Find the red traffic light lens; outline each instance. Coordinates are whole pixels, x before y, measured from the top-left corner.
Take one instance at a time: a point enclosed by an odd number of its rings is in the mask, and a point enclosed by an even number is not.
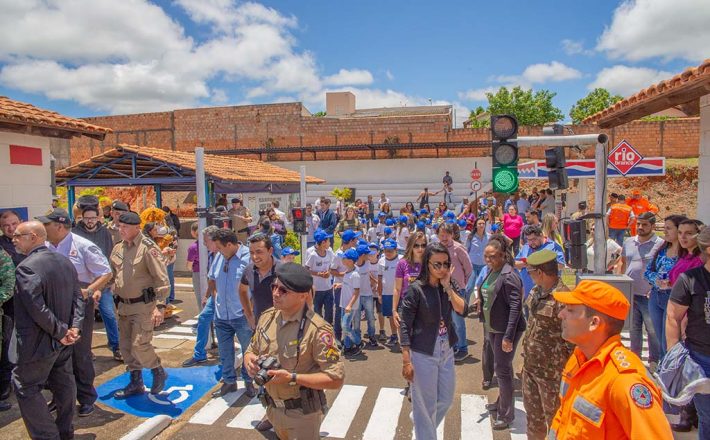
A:
[[[294,220],[302,220],[304,217],[304,209],[302,208],[296,208],[292,209],[292,212]]]

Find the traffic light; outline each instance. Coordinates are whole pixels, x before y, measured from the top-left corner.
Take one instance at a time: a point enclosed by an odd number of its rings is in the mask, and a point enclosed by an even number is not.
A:
[[[519,185],[518,176],[518,147],[516,139],[518,124],[516,118],[510,115],[492,115],[491,120],[492,148],[492,160],[493,164],[492,177],[492,181],[493,191],[499,193],[505,193],[509,194],[517,191]]]
[[[560,146],[545,150],[545,156],[546,166],[548,170],[548,184],[551,189],[567,189],[569,185],[567,171],[565,168],[566,164],[565,151],[564,147]]]
[[[295,233],[304,235],[307,233],[305,213],[305,208],[299,208],[292,208],[293,228]]]
[[[569,266],[576,269],[583,269],[587,267],[586,224],[586,220],[563,220],[563,236],[565,244],[565,256]]]

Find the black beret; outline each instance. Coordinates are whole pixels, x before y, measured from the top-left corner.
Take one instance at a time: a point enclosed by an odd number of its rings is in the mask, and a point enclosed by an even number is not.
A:
[[[276,268],[276,275],[279,281],[288,289],[295,292],[310,292],[313,285],[313,279],[309,271],[304,267],[296,263],[285,263]]]
[[[83,195],[78,198],[76,203],[80,210],[90,207],[98,208],[99,204],[99,198],[94,195]]]
[[[138,214],[134,212],[130,211],[129,212],[125,212],[121,214],[119,218],[119,222],[122,223],[129,225],[140,225],[141,221],[141,220]]]
[[[112,203],[111,207],[113,210],[120,211],[129,211],[129,208],[127,204],[119,200],[117,200]]]

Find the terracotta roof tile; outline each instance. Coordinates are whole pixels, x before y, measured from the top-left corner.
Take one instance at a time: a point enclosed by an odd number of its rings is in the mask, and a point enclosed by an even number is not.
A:
[[[7,122],[14,124],[27,125],[46,128],[50,128],[69,132],[76,135],[83,134],[102,138],[107,134],[113,131],[109,128],[101,127],[86,122],[82,120],[64,116],[56,112],[39,108],[27,103],[13,100],[0,95],[0,121]]]
[[[706,83],[710,85],[710,57],[697,67],[691,67],[669,79],[663,80],[642,90],[637,93],[618,102],[599,112],[584,119],[582,122],[586,124],[595,123],[599,123],[602,119],[606,120],[615,116],[619,113],[634,110],[654,100],[666,98],[670,93],[675,94],[691,87],[697,87],[699,83]],[[670,107],[681,103],[677,103],[667,105]]]

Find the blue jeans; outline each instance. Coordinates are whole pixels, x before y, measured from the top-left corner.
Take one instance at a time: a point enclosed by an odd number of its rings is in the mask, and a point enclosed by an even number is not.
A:
[[[461,316],[452,310],[452,320],[454,325],[457,338],[457,342],[453,349],[456,351],[461,351],[468,354],[467,342],[467,338],[465,322],[465,318]],[[464,298],[465,304],[469,303],[471,293],[467,288],[457,293]]]
[[[108,345],[111,350],[115,352],[119,349],[119,333],[115,311],[115,307],[112,293],[109,288],[102,289],[102,293],[98,306],[99,310],[105,329],[108,341]]]
[[[376,333],[375,321],[374,298],[373,296],[362,296],[359,298],[361,309],[365,311],[366,320],[367,324],[367,333],[369,338],[372,339],[375,337]],[[359,322],[358,320],[357,330],[359,333]]]
[[[333,324],[333,290],[326,290],[324,291],[316,291],[313,302],[314,307],[314,311],[326,320],[329,324]]]
[[[436,430],[449,409],[453,401],[455,386],[455,376],[453,350],[449,345],[447,337],[437,337],[432,357],[415,351],[411,351],[411,361],[415,372],[413,382],[411,386],[412,413],[416,439],[437,439]]]
[[[659,360],[663,358],[667,350],[665,335],[666,312],[671,290],[664,290],[653,289],[649,298],[648,307],[651,319],[660,347]]]
[[[335,288],[334,291],[335,316],[334,319],[334,330],[335,336],[337,340],[342,340],[342,309],[340,306],[341,288]]]
[[[639,295],[634,295],[633,304],[633,310],[632,323],[630,333],[630,340],[631,338],[630,349],[641,358],[642,353],[643,337],[643,327],[645,327],[647,332],[649,347],[649,362],[659,362],[660,347],[654,327],[651,320],[651,316],[649,312],[649,300],[645,296]]]
[[[697,394],[692,398],[697,411],[699,423],[698,428],[698,440],[710,440],[710,394]],[[710,377],[710,355],[701,354],[696,352],[691,352],[691,356],[703,369],[706,376]]]
[[[198,314],[198,319],[196,333],[196,342],[194,350],[193,358],[197,360],[203,360],[207,358],[206,347],[208,343],[210,332],[210,327],[214,319],[214,298],[210,297],[206,302],[199,315]]]
[[[170,291],[169,296],[166,302],[168,304],[172,302],[175,298],[175,286],[174,267],[174,263],[167,265],[167,272],[170,284]]]
[[[619,229],[609,228],[609,238],[610,238],[615,241],[621,246],[623,246],[624,235],[626,231],[626,229]]]
[[[222,369],[222,378],[226,384],[236,383],[234,338],[235,334],[242,349],[243,354],[248,347],[253,333],[245,316],[239,318],[228,320],[215,319],[215,328],[218,341],[219,352]],[[241,372],[245,383],[252,382],[252,379],[248,374],[243,362]]]
[[[342,320],[343,345],[345,349],[349,349],[355,345],[359,345],[361,341],[360,328],[360,311],[358,307],[347,314],[343,309]]]

